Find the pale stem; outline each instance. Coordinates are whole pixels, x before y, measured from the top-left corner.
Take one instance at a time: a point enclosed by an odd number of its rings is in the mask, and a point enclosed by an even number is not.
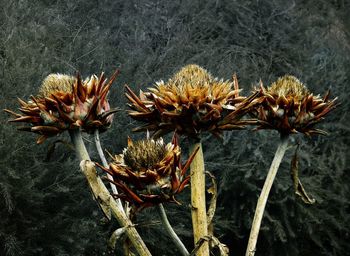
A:
[[[109,168],[109,166],[102,149],[99,136],[99,131],[97,128],[94,133],[94,137],[95,143],[100,159],[101,160],[103,165],[105,168]],[[110,183],[110,184],[113,194],[118,195],[118,192],[116,187],[114,184]],[[116,200],[119,207],[123,209],[123,207],[120,199],[119,198]],[[108,173],[107,174],[108,179],[113,181],[113,176]]]
[[[200,140],[190,140],[190,156],[198,147],[199,149],[194,158],[190,166],[191,184],[191,208],[193,229],[194,241],[195,245],[202,238],[206,237],[208,234],[207,217],[206,213],[205,182],[205,176],[204,159],[203,154],[202,145]],[[197,256],[209,256],[209,249],[208,242],[204,242],[204,243],[199,249],[196,253]]]
[[[76,153],[80,160],[81,160],[80,167],[88,182],[92,192],[94,196],[101,208],[108,217],[108,210],[115,216],[118,222],[122,227],[126,227],[126,233],[131,242],[140,256],[151,256],[151,254],[129,218],[125,214],[123,210],[119,207],[100,178],[97,174],[96,169],[94,165],[91,161],[88,153],[84,144],[80,130],[76,129],[77,130],[70,130],[70,134],[72,142],[75,147]]]
[[[161,218],[162,223],[169,235],[179,250],[182,256],[188,256],[190,255],[186,248],[182,242],[173,229],[171,225],[168,220],[165,210],[162,204],[159,204],[157,208],[158,208],[158,212]]]
[[[256,246],[261,224],[262,219],[267,201],[268,197],[276,175],[278,171],[279,167],[287,148],[288,144],[288,137],[283,135],[279,144],[272,162],[268,173],[262,190],[258,200],[253,221],[250,234],[247,248],[245,256],[254,256],[256,250]]]

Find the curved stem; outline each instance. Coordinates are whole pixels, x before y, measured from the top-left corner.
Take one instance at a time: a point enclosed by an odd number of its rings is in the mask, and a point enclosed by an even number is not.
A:
[[[181,253],[181,255],[186,256],[190,255],[186,248],[182,242],[173,229],[171,225],[168,220],[165,210],[162,204],[159,204],[157,208],[158,208],[158,212],[161,218],[162,223],[165,228],[175,244]]]
[[[190,166],[191,180],[191,207],[193,230],[194,240],[195,246],[201,238],[207,237],[208,233],[208,228],[206,210],[206,201],[205,194],[206,196],[205,185],[205,176],[204,159],[203,154],[202,145],[200,140],[194,140],[190,142],[190,155],[195,149],[199,148]],[[206,240],[196,253],[197,256],[209,256],[209,246]]]
[[[99,131],[97,128],[94,133],[94,139],[95,143],[98,153],[103,165],[105,168],[109,168],[109,166],[102,149],[99,136]],[[110,184],[113,194],[117,195],[118,193],[116,186],[114,184],[110,183]],[[123,208],[120,198],[116,199],[118,205],[123,209]],[[113,176],[108,173],[107,172],[107,176],[109,180],[113,180]]]
[[[287,148],[288,144],[288,137],[281,137],[281,140],[276,151],[274,158],[271,165],[267,176],[257,204],[255,213],[249,238],[248,244],[245,256],[254,256],[256,249],[256,245],[263,215],[269,194],[279,167]]]
[[[104,213],[110,218],[110,212],[115,216],[118,222],[122,227],[126,227],[126,233],[131,242],[140,256],[151,256],[151,254],[129,218],[125,214],[123,210],[119,207],[100,178],[97,174],[96,169],[94,165],[90,160],[90,158],[82,139],[81,131],[77,129],[75,130],[69,130],[71,139],[75,147],[76,153],[80,160],[81,160],[80,167],[86,178],[88,182],[92,192],[96,200]]]

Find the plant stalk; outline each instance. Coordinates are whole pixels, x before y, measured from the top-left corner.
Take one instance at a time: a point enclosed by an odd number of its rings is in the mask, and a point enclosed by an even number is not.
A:
[[[191,207],[193,230],[194,240],[195,246],[198,241],[208,235],[208,231],[206,209],[206,201],[205,194],[206,196],[205,185],[205,172],[203,152],[202,148],[202,144],[200,140],[196,140],[194,141],[190,141],[190,154],[199,148],[190,166],[191,184]],[[196,253],[197,256],[209,256],[209,246],[207,241],[206,240]]]
[[[169,235],[179,250],[182,256],[188,256],[190,255],[188,251],[182,242],[173,229],[171,225],[168,220],[165,210],[162,204],[159,204],[157,208],[158,208],[158,212],[161,218],[162,223]]]
[[[100,159],[102,163],[105,168],[109,168],[109,166],[102,149],[99,136],[99,131],[97,128],[94,133],[94,137],[95,143]],[[111,183],[110,184],[113,194],[117,195],[118,193],[118,191],[115,185]],[[120,198],[116,199],[117,203],[122,210],[123,208]],[[113,180],[113,176],[108,173],[107,172],[107,176],[109,180]]]
[[[277,173],[281,162],[286,151],[288,146],[288,136],[281,136],[281,140],[276,151],[274,158],[272,162],[268,173],[262,190],[258,200],[253,221],[250,234],[247,248],[245,256],[254,256],[256,250],[256,246],[261,224],[262,219],[267,201],[270,191]]]
[[[80,160],[81,160],[80,167],[86,178],[96,200],[107,217],[110,217],[110,212],[115,216],[118,222],[122,227],[126,227],[126,233],[131,242],[140,256],[151,256],[151,254],[129,218],[125,214],[123,210],[119,207],[100,178],[97,174],[96,169],[94,165],[90,160],[90,158],[82,139],[81,131],[77,129],[75,130],[70,130],[71,139],[75,147],[76,153]]]

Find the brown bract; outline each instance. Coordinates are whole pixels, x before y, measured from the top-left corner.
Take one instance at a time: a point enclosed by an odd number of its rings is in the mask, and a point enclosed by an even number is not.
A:
[[[180,158],[181,153],[176,136],[175,134],[171,143],[165,145],[162,139],[154,140],[149,139],[132,142],[130,138],[128,142],[128,147],[124,149],[123,153],[115,156],[110,164],[108,169],[96,163],[103,170],[113,176],[113,180],[108,180],[116,185],[119,190],[119,194],[115,196],[131,203],[138,209],[151,206],[165,202],[177,202],[174,196],[182,191],[188,183],[191,177],[185,174],[198,150],[198,148],[183,165]]]
[[[326,134],[326,132],[322,130],[314,128],[315,124],[316,124],[325,118],[323,117],[336,107],[336,98],[332,100],[329,100],[329,91],[323,98],[318,95],[314,95],[294,76],[288,75],[281,77],[269,87],[266,89],[261,83],[259,91],[261,92],[260,103],[252,113],[259,119],[259,127],[256,129],[276,129],[283,135],[287,135],[293,133],[303,133],[307,135],[320,134]]]
[[[80,128],[84,131],[90,133],[97,129],[102,132],[106,130],[111,125],[113,118],[113,114],[117,109],[111,109],[107,97],[110,88],[118,73],[117,70],[108,82],[103,73],[98,77],[94,75],[84,81],[83,82],[78,74],[76,77],[58,74],[51,74],[44,80],[37,96],[31,96],[31,100],[25,101],[18,99],[20,104],[19,111],[22,113],[16,113],[10,110],[4,110],[15,117],[10,122],[29,124],[27,126],[19,127],[18,130],[28,131],[40,134],[37,143],[39,144],[45,141],[48,137],[56,135],[66,130]]]
[[[139,97],[126,85],[126,96],[130,103],[128,104],[131,109],[128,114],[136,120],[144,122],[146,124],[137,128],[133,131],[142,131],[147,130],[154,131],[154,137],[158,137],[170,132],[175,131],[180,134],[184,134],[191,137],[196,137],[202,132],[207,131],[219,136],[223,130],[241,129],[247,124],[252,123],[252,120],[243,120],[242,118],[251,108],[254,100],[260,92],[257,92],[247,98],[239,95],[239,88],[236,76],[235,75],[232,82],[220,80],[214,77],[204,69],[197,65],[187,65],[166,82],[161,81],[156,83],[155,87],[148,88],[148,92],[140,91]]]

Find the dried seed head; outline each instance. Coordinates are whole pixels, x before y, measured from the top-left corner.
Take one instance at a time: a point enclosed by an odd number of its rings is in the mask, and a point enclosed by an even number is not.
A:
[[[154,140],[147,139],[133,142],[129,137],[128,142],[128,147],[124,149],[122,154],[117,155],[113,158],[113,162],[109,164],[109,169],[96,163],[100,168],[113,176],[113,182],[118,187],[119,191],[118,197],[131,203],[136,209],[140,209],[156,205],[160,203],[171,202],[177,202],[175,196],[182,191],[188,184],[191,178],[186,173],[198,149],[193,152],[185,163],[180,163],[181,154],[181,150],[178,144],[178,140],[177,136],[173,136],[172,142],[165,145],[162,139]]]
[[[140,171],[145,169],[149,169],[161,161],[165,156],[167,152],[166,146],[161,139],[156,141],[148,139],[144,140],[137,141],[130,145],[125,149],[123,153],[124,157],[124,163],[128,166],[135,171]]]
[[[49,74],[44,80],[39,90],[39,96],[44,97],[49,97],[51,94],[59,92],[68,93],[72,93],[72,86],[75,82],[76,81],[76,77],[62,74]]]
[[[296,77],[288,75],[284,75],[286,76],[281,77],[268,88],[268,93],[277,95],[278,96],[290,97],[296,99],[296,100],[300,100],[306,96],[310,94],[310,93],[306,86],[297,79]]]
[[[208,71],[203,68],[199,66],[194,64],[191,64],[184,67],[170,79],[169,80],[167,84],[170,85],[174,85],[180,89],[185,85],[191,85],[193,89],[194,88],[199,87],[199,88],[203,87],[209,83],[209,82],[215,80],[212,76]]]

